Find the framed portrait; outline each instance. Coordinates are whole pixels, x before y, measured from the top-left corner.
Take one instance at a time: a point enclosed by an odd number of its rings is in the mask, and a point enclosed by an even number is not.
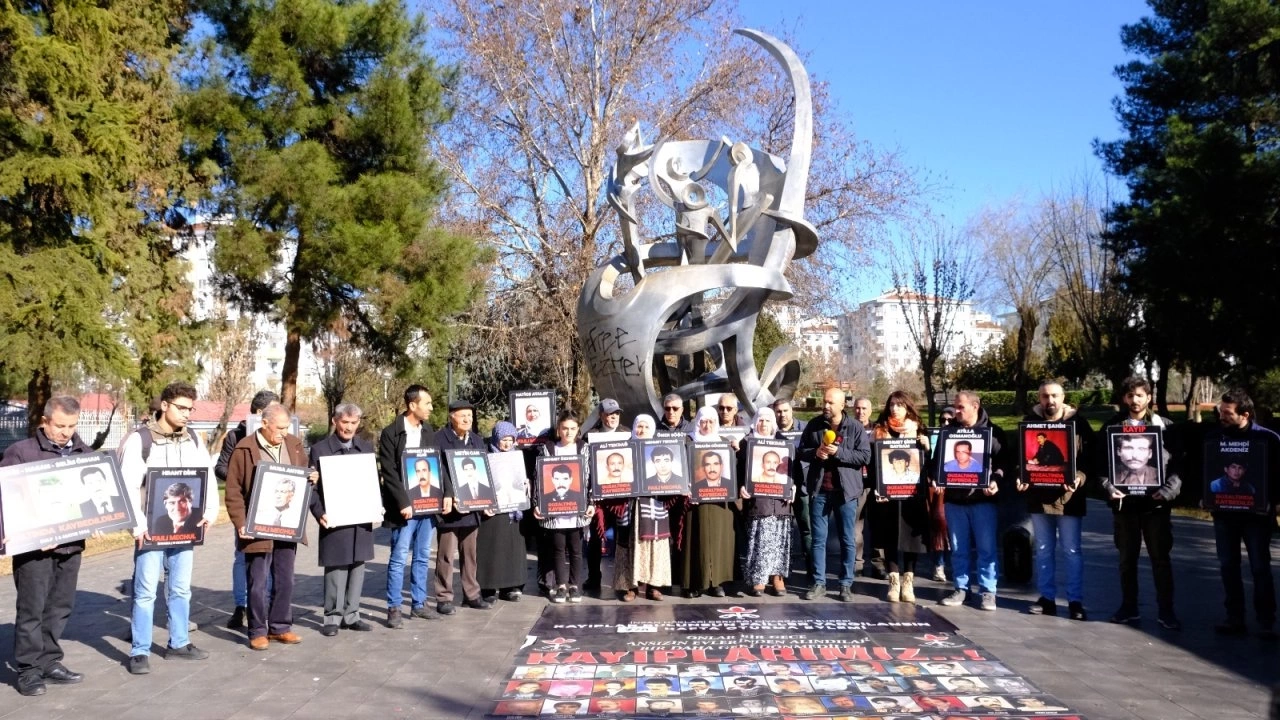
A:
[[[689,446],[691,477],[691,488],[690,497],[696,502],[732,502],[738,499],[734,454],[729,443],[721,441],[696,441]]]
[[[626,441],[630,439],[631,435],[630,431],[596,431],[587,434],[587,440],[590,445],[595,445],[601,443],[609,442]]]
[[[551,428],[554,423],[556,415],[555,392],[550,389],[514,391],[509,394],[509,409],[512,422],[517,428],[516,442],[522,446],[536,443],[540,435]]]
[[[653,438],[638,441],[638,450],[644,462],[644,467],[639,494],[645,496],[688,495],[690,490],[689,483],[689,470],[684,441],[680,439]]]
[[[1064,485],[1074,484],[1076,475],[1075,462],[1075,429],[1072,423],[1037,422],[1033,423],[1020,423],[1018,433],[1020,442],[1019,465],[1020,482],[1030,485],[1033,490],[1038,487],[1060,489]]]
[[[355,454],[325,456],[319,459],[320,482],[319,486],[324,502],[326,522],[330,528],[382,522],[384,516],[375,453],[360,453]]]
[[[203,544],[205,529],[200,523],[205,517],[208,488],[208,467],[198,468],[149,468],[144,486],[144,510],[147,520],[147,532],[142,541],[142,547],[150,548],[190,546]]]
[[[636,448],[630,440],[611,441],[591,444],[592,470],[592,497],[597,499],[627,497],[635,496],[639,477]]]
[[[250,495],[246,532],[249,537],[297,542],[303,538],[306,521],[305,509],[309,506],[310,495],[312,488],[307,479],[311,468],[276,463],[262,462],[257,465]]]
[[[0,468],[0,537],[7,538],[7,544],[0,547],[0,554],[15,555],[52,545],[57,545],[86,538],[98,531],[106,532],[135,527],[136,518],[114,457],[107,452],[79,454]]]
[[[488,459],[488,454],[482,451],[466,449],[444,451],[453,487],[455,508],[461,513],[496,509],[496,497]]]
[[[490,471],[494,482],[496,506],[497,512],[515,512],[529,509],[531,505],[528,480],[526,470],[524,452],[513,451],[507,452],[489,453]]]
[[[790,471],[794,456],[793,446],[784,439],[754,438],[746,443],[747,462],[745,486],[748,493],[753,497],[767,497],[783,499],[789,499],[794,492]]]
[[[413,515],[416,517],[440,514],[443,509],[444,490],[440,465],[441,461],[438,448],[409,448],[402,453],[402,475],[411,504]]]
[[[723,426],[719,428],[718,433],[721,439],[727,442],[736,441],[740,444],[747,434],[750,428],[743,426]]]
[[[1164,478],[1163,447],[1161,428],[1153,426],[1130,425],[1107,427],[1107,443],[1109,478],[1116,488],[1129,495],[1148,495],[1156,491],[1162,485]]]
[[[991,428],[967,428],[948,426],[940,429],[938,451],[936,455],[937,469],[936,476],[938,486],[950,489],[968,489],[985,488],[988,484],[991,470],[990,463]]]
[[[1212,511],[1230,511],[1263,512],[1269,507],[1267,488],[1270,469],[1267,444],[1258,438],[1231,438],[1216,432],[1205,441],[1204,454],[1205,506]]]
[[[918,489],[921,472],[924,467],[924,450],[917,438],[900,437],[875,440],[873,445],[876,473],[876,490],[880,496],[894,500],[900,500],[914,496]]]
[[[536,466],[536,474],[538,481],[538,506],[540,514],[545,517],[582,515],[587,509],[587,491],[581,456],[573,455],[539,457]]]

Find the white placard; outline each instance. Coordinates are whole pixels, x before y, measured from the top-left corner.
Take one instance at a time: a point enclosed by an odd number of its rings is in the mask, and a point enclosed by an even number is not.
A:
[[[383,514],[375,454],[371,453],[326,456],[319,459],[322,491],[327,522],[330,528],[337,527],[382,522]]]

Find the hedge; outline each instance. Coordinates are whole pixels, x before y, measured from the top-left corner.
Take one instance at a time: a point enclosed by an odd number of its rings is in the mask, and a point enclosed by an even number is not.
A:
[[[1104,390],[1071,390],[1064,393],[1066,404],[1076,407],[1084,407],[1109,404]],[[1010,406],[1014,404],[1015,391],[1005,390],[976,390],[975,392],[980,396],[984,405],[991,406]],[[1027,401],[1030,406],[1038,403],[1038,391],[1027,392]]]

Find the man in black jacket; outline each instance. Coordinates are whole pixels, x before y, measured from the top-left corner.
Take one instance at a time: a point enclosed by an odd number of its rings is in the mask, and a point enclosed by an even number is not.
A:
[[[403,394],[407,410],[381,432],[378,445],[378,464],[384,511],[384,527],[392,529],[391,552],[387,568],[387,627],[394,629],[402,626],[402,613],[404,569],[412,551],[410,572],[411,616],[429,620],[438,618],[427,609],[425,604],[428,596],[428,565],[431,543],[437,520],[434,516],[414,517],[404,478],[403,455],[406,449],[428,447],[433,443],[434,431],[428,420],[433,407],[431,395],[423,385],[415,384],[408,387]],[[450,510],[451,500],[446,496],[443,509]]]
[[[445,511],[440,520],[440,531],[437,550],[437,564],[435,569],[437,612],[443,615],[455,614],[453,584],[453,560],[456,555],[459,559],[459,567],[464,598],[462,605],[475,609],[488,610],[492,604],[482,597],[477,575],[477,533],[479,525],[479,514],[475,512],[458,512],[449,503],[454,493],[453,479],[447,477],[445,485],[446,502]],[[435,433],[436,446],[443,450],[473,449],[483,452],[486,448],[483,439],[472,430],[474,419],[474,408],[467,400],[457,400],[449,405],[449,426]]]
[[[14,659],[18,675],[16,688],[24,696],[43,695],[46,691],[45,680],[62,685],[82,682],[83,675],[69,670],[60,662],[64,656],[59,640],[72,613],[84,541],[78,540],[19,554],[13,557],[13,574],[17,597],[14,624]],[[5,451],[0,467],[53,459],[62,456],[92,452],[76,432],[80,409],[78,399],[59,395],[50,399],[43,410],[42,423],[33,437],[15,443]]]
[[[232,592],[235,605],[233,613],[226,626],[230,629],[243,629],[247,612],[248,595],[247,590],[247,569],[243,552],[235,549],[232,572],[233,582]],[[235,447],[247,434],[247,421],[241,421],[237,426],[227,431],[222,444],[220,454],[213,470],[218,480],[225,482],[228,468]],[[258,415],[270,404],[279,400],[277,394],[268,390],[261,390],[252,397],[249,409],[250,415]]]
[[[358,631],[371,631],[370,625],[359,618],[365,562],[374,558],[374,547],[372,523],[329,528],[324,499],[325,476],[322,471],[310,500],[310,511],[319,523],[319,563],[324,569],[323,620],[321,634],[331,638],[340,628]],[[337,405],[333,414],[333,433],[310,448],[310,466],[320,472],[322,458],[352,454],[371,454],[375,451],[369,443],[356,435],[362,418],[362,410],[352,402]]]

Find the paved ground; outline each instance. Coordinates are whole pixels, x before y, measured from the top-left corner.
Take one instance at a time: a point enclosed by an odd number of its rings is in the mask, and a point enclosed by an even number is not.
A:
[[[404,629],[391,631],[379,623],[371,633],[344,632],[330,639],[318,634],[321,579],[313,548],[299,552],[295,618],[304,643],[290,647],[273,645],[268,652],[250,652],[243,636],[223,628],[230,606],[231,530],[223,523],[197,553],[193,586],[194,643],[212,652],[208,661],[193,663],[153,655],[151,675],[135,677],[126,672],[129,601],[120,592],[121,581],[131,576],[131,554],[119,551],[88,559],[82,568],[76,612],[64,640],[68,666],[89,676],[80,686],[51,686],[46,696],[26,699],[10,688],[0,688],[0,718],[180,718],[190,720],[209,718],[481,718],[490,704],[487,698],[546,601],[528,595],[520,603],[501,603],[488,612],[462,609],[453,618],[438,622],[407,620]],[[1178,611],[1186,627],[1181,633],[1164,632],[1155,624],[1149,570],[1143,565],[1144,622],[1137,628],[1114,626],[1104,622],[1118,604],[1109,512],[1095,502],[1085,528],[1088,623],[1032,616],[1025,609],[1036,596],[1032,587],[1002,588],[999,612],[985,613],[972,608],[933,608],[956,623],[963,633],[1069,706],[1095,720],[1144,718],[1153,720],[1265,718],[1270,686],[1280,680],[1280,649],[1255,638],[1219,639],[1211,628],[1221,617],[1220,591],[1210,525],[1192,520],[1175,520],[1175,551]],[[366,577],[364,606],[372,620],[384,618],[386,535],[380,532],[378,553]],[[0,586],[0,656],[6,659],[0,682],[10,686],[16,678],[9,661],[13,632],[14,589],[7,580]],[[883,583],[858,582],[858,603],[875,603]],[[918,590],[922,602],[933,603],[945,588],[924,580]],[[832,613],[856,612],[856,608],[827,599]],[[784,599],[762,598],[751,602],[795,602],[795,596]],[[158,629],[155,642],[161,647],[166,633]]]

